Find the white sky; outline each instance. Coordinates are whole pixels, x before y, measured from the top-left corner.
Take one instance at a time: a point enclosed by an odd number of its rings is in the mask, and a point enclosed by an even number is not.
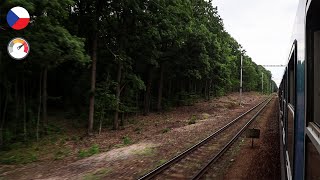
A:
[[[223,20],[226,31],[230,33],[243,47],[247,51],[247,55],[251,57],[253,61],[260,65],[272,65],[285,64],[288,58],[291,45],[291,38],[293,27],[293,25],[299,0],[213,0],[213,5],[218,7],[218,12]],[[283,72],[283,68],[266,68],[271,71],[273,76],[273,80],[278,84],[280,83]]]

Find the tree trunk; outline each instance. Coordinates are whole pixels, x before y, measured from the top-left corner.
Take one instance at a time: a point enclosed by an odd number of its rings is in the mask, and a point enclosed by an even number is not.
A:
[[[150,111],[150,106],[151,102],[150,104],[151,98],[151,94],[152,78],[152,68],[149,67],[148,74],[148,78],[146,90],[144,100],[144,115],[148,115]]]
[[[184,84],[184,80],[182,79],[179,81],[180,83],[179,82],[180,92],[184,92],[185,91]]]
[[[42,117],[43,115],[43,122],[45,130],[46,131],[48,126],[47,111],[47,100],[48,96],[47,91],[47,77],[48,67],[44,67],[43,74],[43,94],[42,98],[43,112]]]
[[[207,99],[209,102],[210,98],[210,81],[209,80],[205,80],[207,81]]]
[[[162,104],[161,106],[162,101],[163,87],[163,80],[164,70],[164,66],[162,63],[160,66],[160,77],[158,91],[158,98],[157,107],[157,111],[161,111],[162,109]]]
[[[100,116],[100,121],[99,125],[100,123],[99,128],[99,134],[101,134],[102,128],[102,122],[104,118],[104,108],[103,106]]]
[[[100,0],[97,0],[95,6],[96,10],[95,17],[93,24],[93,28],[92,51],[92,58],[91,56],[92,61],[91,80],[91,86],[90,99],[89,108],[88,127],[88,135],[92,135],[93,134],[94,114],[95,95],[96,85],[96,75],[97,57],[98,39],[98,35],[99,29],[98,24],[103,5],[102,5],[104,1]]]
[[[26,100],[26,96],[25,79],[23,76],[23,126],[24,138],[25,142],[27,139],[27,124],[26,120],[27,116],[26,118],[27,115],[26,112],[27,114]]]
[[[188,90],[189,94],[193,93],[193,90],[192,81],[193,80],[189,79],[188,86]]]
[[[2,115],[2,89],[0,85],[0,118]],[[0,131],[0,149],[3,141],[2,132],[2,128]],[[0,66],[1,64],[1,58],[0,60]],[[0,54],[1,56],[1,51]],[[1,123],[1,119],[0,121]]]
[[[203,93],[205,94],[203,94],[205,99],[207,99],[207,89],[208,83],[207,85],[207,80],[205,80],[205,84],[204,91]]]
[[[18,73],[16,73],[16,77],[15,88],[15,106],[16,104],[15,109],[16,107],[15,112],[15,123],[16,125],[14,127],[14,132],[16,135],[17,129],[17,124],[19,124],[19,102],[18,87]]]
[[[42,96],[42,71],[40,72],[39,85],[39,99],[38,112],[37,117],[36,132],[36,136],[38,142],[39,139],[39,130],[40,120],[41,112]]]
[[[212,84],[213,80],[211,78],[209,81],[209,84],[208,97],[210,101],[212,89]]]
[[[135,115],[138,116],[139,104],[139,94],[137,91],[136,98],[136,110],[137,108]]]
[[[121,118],[120,125],[123,130],[125,125],[124,119],[125,121],[125,114],[123,111],[121,114]]]
[[[172,79],[170,79],[168,85],[168,92],[167,96],[170,100],[172,93]]]
[[[0,148],[3,144],[3,130],[6,116],[7,108],[9,94],[9,90],[7,89],[6,96],[4,104],[4,108],[2,114],[2,116],[0,124]],[[7,88],[9,87],[5,87]],[[0,102],[1,104],[1,100]]]
[[[121,85],[121,78],[122,74],[121,69],[122,71],[122,66],[120,62],[119,62],[118,66],[117,79],[116,96],[116,107],[114,117],[114,122],[113,127],[115,130],[119,129],[119,109],[120,101]]]
[[[3,129],[1,125],[2,123],[0,119],[0,149],[3,143]],[[2,89],[0,85],[0,118],[2,115]],[[2,59],[1,55],[2,57],[2,53],[0,50],[0,66],[2,65],[2,61],[1,57]],[[0,80],[2,80],[1,76],[0,78]],[[1,75],[2,77],[2,74],[0,74]]]
[[[89,111],[88,128],[88,135],[92,135],[93,131],[94,115],[94,108],[95,98],[96,80],[96,73],[97,55],[97,42],[98,44],[97,32],[95,32],[93,42],[93,47],[92,60],[92,64],[91,81],[91,85],[90,100]]]

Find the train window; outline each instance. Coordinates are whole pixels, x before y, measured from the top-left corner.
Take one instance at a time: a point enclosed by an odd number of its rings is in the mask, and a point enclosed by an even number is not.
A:
[[[314,107],[320,107],[320,31],[316,31],[315,33],[314,31],[314,46],[313,50],[314,54],[314,94]],[[314,109],[314,122],[316,122],[319,126],[320,124],[320,109]]]
[[[320,6],[320,1],[312,1],[307,15],[307,92],[308,96],[307,103],[307,115],[308,121],[316,123],[319,127],[320,125],[320,68],[320,20],[319,22],[320,12],[319,10]]]
[[[289,91],[288,98],[288,102],[293,108],[295,105],[295,71],[296,53],[296,44],[295,42],[291,55],[290,60],[288,66],[288,73],[289,71],[288,78],[289,83],[288,85]]]
[[[290,161],[290,167],[293,172],[294,156],[294,116],[295,96],[295,74],[296,54],[296,46],[297,48],[296,41],[295,42],[292,47],[289,61],[285,77],[287,82],[286,89],[288,92],[286,96],[287,100],[287,109],[285,118],[285,122],[286,126],[285,130],[287,134],[286,141],[287,141],[286,148],[288,153],[288,157]]]
[[[309,1],[310,5],[307,13],[306,23],[307,43],[307,80],[306,78],[307,86],[307,105],[306,114],[307,120],[306,135],[307,133],[305,148],[306,146],[305,152],[306,162],[305,166],[306,179],[320,179],[320,173],[319,169],[320,159],[320,98],[320,23],[319,19],[320,15],[320,1],[312,0],[314,1]]]

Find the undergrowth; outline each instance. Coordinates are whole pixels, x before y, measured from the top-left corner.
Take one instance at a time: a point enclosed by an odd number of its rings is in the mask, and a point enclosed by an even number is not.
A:
[[[51,135],[46,137],[42,139],[38,142],[29,142],[21,143],[23,142],[15,143],[11,144],[7,146],[0,151],[0,164],[25,164],[38,161],[44,158],[51,158],[54,160],[58,160],[63,159],[69,156],[71,152],[71,149],[64,145],[66,141],[67,137],[61,134],[59,135]]]
[[[78,152],[78,157],[82,158],[89,157],[95,154],[97,154],[101,151],[98,149],[100,149],[98,145],[96,144],[92,145],[89,149],[83,149]]]
[[[191,115],[193,116],[189,119],[188,124],[190,124],[188,125],[195,124],[197,119],[196,115]]]
[[[129,136],[124,136],[123,139],[123,144],[126,145],[132,144],[132,141]]]

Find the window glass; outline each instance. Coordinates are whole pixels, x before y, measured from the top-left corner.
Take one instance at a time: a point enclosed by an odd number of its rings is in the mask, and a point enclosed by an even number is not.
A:
[[[294,62],[294,58],[293,57],[291,58],[289,73],[289,94],[290,92],[289,97],[289,102],[294,108],[295,89],[295,84],[294,79],[295,81],[294,74],[294,65],[293,67]],[[294,56],[293,54],[292,56]]]
[[[314,122],[320,125],[320,31],[316,31],[313,35],[313,43],[314,49],[313,47],[314,58],[313,56],[314,64]]]

